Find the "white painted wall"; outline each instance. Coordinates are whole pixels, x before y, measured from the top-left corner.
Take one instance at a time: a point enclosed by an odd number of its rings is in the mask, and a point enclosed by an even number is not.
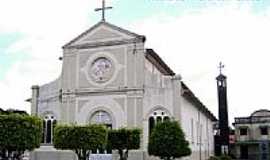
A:
[[[61,116],[60,111],[61,113],[60,107],[59,94],[61,86],[60,79],[60,78],[50,83],[43,85],[39,87],[39,91],[38,104],[37,102],[38,107],[37,111],[39,116],[43,117],[47,114],[52,114],[57,118],[55,119],[60,120],[61,118]]]
[[[184,131],[187,139],[190,143],[190,147],[192,148],[192,151],[196,152],[201,153],[201,157],[205,159],[214,154],[214,139],[213,122],[208,118],[200,111],[193,105],[183,97],[182,100],[182,113],[181,111],[182,122],[181,124]]]

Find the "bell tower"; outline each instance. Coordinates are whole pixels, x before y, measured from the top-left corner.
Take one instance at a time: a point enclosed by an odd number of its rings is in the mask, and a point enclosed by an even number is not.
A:
[[[227,84],[226,80],[227,78],[226,76],[222,74],[222,70],[224,67],[224,65],[220,62],[219,66],[220,72],[216,79],[217,81],[218,100],[219,114],[218,128],[219,130],[219,142],[220,150],[222,154],[229,154],[229,134],[228,115],[227,96]]]

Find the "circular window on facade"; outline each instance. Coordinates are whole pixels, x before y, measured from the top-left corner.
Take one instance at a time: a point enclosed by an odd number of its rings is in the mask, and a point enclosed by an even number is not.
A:
[[[91,78],[96,82],[101,83],[108,81],[112,76],[114,71],[112,61],[107,58],[103,57],[100,57],[96,59],[91,63],[90,74]]]

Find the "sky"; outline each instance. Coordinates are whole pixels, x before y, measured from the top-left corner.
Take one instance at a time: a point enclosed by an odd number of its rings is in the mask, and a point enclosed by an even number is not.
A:
[[[183,80],[200,100],[217,116],[218,107],[216,82],[215,77],[219,74],[218,65],[221,60],[225,65],[223,72],[228,78],[228,102],[230,122],[236,117],[248,116],[257,109],[270,109],[269,99],[270,81],[269,71],[270,67],[269,59],[270,47],[270,0],[264,0],[107,0],[107,5],[114,8],[106,12],[106,20],[111,23],[147,37],[146,48],[153,48],[168,65],[178,74],[182,76]],[[9,0],[0,2],[0,107],[5,109],[13,108],[30,111],[30,104],[24,100],[31,97],[31,86],[45,84],[57,78],[61,72],[61,63],[58,59],[62,54],[62,46],[101,20],[101,13],[95,13],[94,9],[101,6],[101,0]]]

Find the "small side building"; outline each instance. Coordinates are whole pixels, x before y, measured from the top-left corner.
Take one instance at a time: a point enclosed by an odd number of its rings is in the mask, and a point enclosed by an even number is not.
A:
[[[248,117],[237,117],[235,118],[235,122],[233,124],[235,128],[235,149],[236,157],[240,159],[253,160],[269,160],[270,158],[270,111],[268,110],[258,110],[253,113]]]

